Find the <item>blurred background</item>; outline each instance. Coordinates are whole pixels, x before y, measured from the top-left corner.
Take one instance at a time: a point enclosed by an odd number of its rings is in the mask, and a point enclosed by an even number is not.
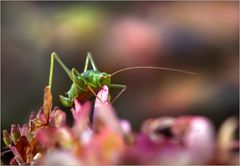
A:
[[[53,51],[57,52],[65,64],[70,68],[74,67],[82,73],[87,52],[92,51],[95,62],[100,70],[110,73],[125,67],[144,65],[168,67],[182,69],[198,73],[197,77],[172,72],[151,70],[139,70],[124,72],[111,78],[113,83],[125,84],[129,87],[114,104],[117,113],[120,118],[128,119],[136,131],[140,128],[140,124],[147,118],[166,116],[193,115],[204,115],[212,120],[216,128],[229,116],[238,116],[239,106],[239,15],[238,1],[233,2],[1,2],[2,13],[1,32],[1,127],[9,129],[12,123],[22,124],[26,122],[31,111],[38,111],[42,104],[43,91],[48,82],[50,59],[50,55]],[[69,88],[72,82],[56,62],[53,81],[54,105],[62,107],[58,99],[58,94],[64,94]],[[110,90],[114,97],[118,91]],[[67,112],[71,111],[63,108]]]

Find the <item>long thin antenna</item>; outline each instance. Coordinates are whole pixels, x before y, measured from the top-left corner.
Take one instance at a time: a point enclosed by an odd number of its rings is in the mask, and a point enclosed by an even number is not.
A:
[[[118,70],[111,74],[111,76],[112,76],[123,71],[129,70],[140,69],[149,69],[164,70],[178,72],[187,74],[192,75],[197,75],[197,73],[187,71],[178,69],[169,68],[163,67],[147,66],[136,66],[134,67],[129,67]]]

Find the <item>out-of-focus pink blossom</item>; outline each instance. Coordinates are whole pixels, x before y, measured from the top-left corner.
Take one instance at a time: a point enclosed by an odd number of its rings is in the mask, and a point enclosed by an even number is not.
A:
[[[209,160],[213,157],[215,148],[215,144],[214,135],[215,135],[213,127],[210,121],[207,119],[203,117],[192,117],[189,122],[188,125],[187,130],[183,138],[184,143],[189,151],[191,156],[191,163],[189,164],[208,164]]]
[[[46,148],[54,148],[59,147],[69,149],[67,148],[72,148],[74,145],[74,137],[72,132],[70,128],[66,127],[57,128],[53,127],[45,127],[40,129],[39,130],[36,136],[40,143]]]
[[[29,133],[29,125],[27,124],[23,124],[21,128],[20,125],[18,125],[20,130],[21,136],[25,136],[28,137]]]
[[[90,162],[93,162],[98,165],[101,164],[116,164],[119,162],[120,156],[123,151],[125,148],[124,140],[119,135],[112,131],[106,128],[102,129],[101,129],[99,133],[94,135],[88,145],[86,149],[87,156],[87,160],[92,164],[94,164]]]
[[[87,126],[89,122],[89,117],[91,109],[91,106],[89,102],[87,102],[83,104],[81,104],[76,98],[74,101],[74,108],[71,109],[73,115],[74,121],[74,128],[75,132],[79,132],[79,133],[88,126]]]
[[[238,143],[235,147],[239,148],[239,142],[233,139],[233,134],[237,126],[237,120],[232,118],[227,120],[221,128],[218,137],[215,136],[215,132],[211,123],[206,117],[199,116],[162,117],[154,119],[147,119],[143,124],[139,133],[135,133],[132,129],[131,125],[126,119],[122,120],[118,118],[108,98],[109,94],[109,90],[107,86],[103,86],[103,88],[98,92],[94,107],[93,122],[90,121],[90,115],[91,107],[90,102],[81,103],[77,100],[74,100],[74,108],[71,109],[74,122],[72,127],[68,126],[66,122],[66,113],[57,108],[50,110],[51,106],[51,99],[49,91],[45,95],[45,108],[41,108],[37,115],[31,114],[29,118],[29,123],[22,126],[12,125],[10,135],[7,130],[3,130],[3,139],[8,148],[13,152],[14,157],[9,164],[19,164],[74,165],[104,165],[109,164],[113,165],[124,164],[162,165],[160,164],[175,165],[204,164],[237,164],[237,159],[236,155],[232,153],[234,143]]]
[[[50,115],[49,123],[53,126],[58,127],[65,126],[66,124],[66,113],[62,111],[61,110],[56,108],[56,109],[53,110]]]
[[[234,133],[236,130],[239,124],[236,118],[234,117],[230,117],[223,123],[219,131],[218,136],[217,144],[218,146],[218,159],[220,162],[220,164],[223,164],[231,162],[232,159],[233,161],[235,156],[231,155],[231,151],[232,151],[235,145],[236,149],[239,149],[239,141],[236,141],[234,137]],[[238,157],[237,157],[238,159],[240,158]]]
[[[100,107],[102,103],[105,103],[109,101],[109,89],[105,84],[100,91],[99,91],[97,95],[99,97],[96,98],[95,107],[99,107],[100,104]]]
[[[126,135],[131,133],[132,132],[132,128],[130,123],[128,123],[130,122],[124,119],[122,119],[121,121],[120,119],[120,124],[122,132]]]
[[[177,161],[177,157],[182,162],[186,164],[207,164],[213,157],[215,148],[214,135],[214,130],[212,125],[209,120],[203,117],[195,116],[184,116],[176,118],[170,118],[170,117],[155,119],[147,121],[143,127],[143,132],[146,133],[151,141],[161,145],[162,146],[158,150],[160,154],[162,153],[164,154],[160,156],[165,156],[159,162],[162,164],[171,162],[170,158],[172,154]],[[173,153],[168,153],[170,149]],[[150,147],[148,144],[146,147]]]
[[[152,141],[159,142],[164,141],[164,138],[165,140],[167,135],[167,137],[171,136],[171,128],[173,125],[175,121],[175,118],[171,117],[160,117],[162,118],[153,119],[149,119],[144,122],[141,129],[143,133],[144,133],[149,136]]]
[[[90,109],[90,104],[91,103],[87,102],[83,104],[82,104],[76,99],[74,99],[74,108],[71,109],[73,116],[74,120],[77,121],[81,121],[81,118],[84,117],[88,116],[88,113]]]
[[[119,121],[111,104],[109,103],[108,102],[108,94],[109,96],[108,88],[107,86],[103,86],[102,90],[99,91],[97,95],[99,98],[100,99],[96,98],[96,100],[94,110],[93,120],[93,124],[94,128],[98,128],[100,124],[99,123],[103,124],[104,127],[107,128],[120,135],[122,135],[122,133],[121,126]]]
[[[74,165],[83,166],[83,165],[79,159],[70,152],[72,151],[62,150],[56,150],[51,152],[50,152],[46,154],[46,155],[41,163],[41,165],[59,165],[57,166]]]
[[[113,26],[108,37],[108,42],[111,42],[111,47],[110,51],[115,57],[116,58],[121,61],[124,61],[124,63],[132,64],[137,62],[139,64],[146,64],[151,61],[152,62],[154,62],[155,56],[157,52],[161,51],[162,43],[161,39],[162,35],[161,35],[159,30],[152,24],[146,22],[137,18],[131,17],[125,17],[118,21],[118,23]]]

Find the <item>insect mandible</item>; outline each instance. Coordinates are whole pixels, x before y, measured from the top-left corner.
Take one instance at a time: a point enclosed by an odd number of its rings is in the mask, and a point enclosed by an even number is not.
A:
[[[109,88],[117,88],[122,90],[114,97],[115,98],[111,101],[112,103],[126,90],[127,86],[122,84],[112,84],[111,81],[111,77],[116,74],[123,71],[135,69],[151,69],[166,70],[180,72],[193,75],[196,75],[196,73],[186,71],[182,70],[162,67],[148,66],[141,66],[129,67],[121,69],[116,71],[111,74],[104,72],[99,71],[94,61],[90,52],[87,53],[87,56],[85,61],[85,65],[84,69],[82,73],[78,72],[74,67],[70,70],[68,69],[59,57],[54,51],[51,55],[50,73],[49,76],[49,87],[51,90],[52,84],[53,73],[54,67],[54,60],[56,60],[64,70],[67,74],[73,83],[67,93],[66,97],[59,95],[60,101],[64,107],[71,107],[73,104],[73,99],[77,99],[81,102],[83,102],[90,99],[90,98],[94,96],[98,98],[100,100],[96,95],[99,90],[105,85]],[[89,71],[89,61],[93,69]]]

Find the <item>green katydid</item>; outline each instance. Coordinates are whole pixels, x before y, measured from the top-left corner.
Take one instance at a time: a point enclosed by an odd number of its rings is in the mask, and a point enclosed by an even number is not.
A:
[[[70,70],[67,68],[55,52],[54,51],[51,55],[50,73],[49,76],[49,88],[51,89],[52,85],[52,81],[54,66],[54,60],[56,60],[64,70],[72,81],[73,82],[70,88],[67,93],[67,97],[60,95],[60,100],[64,107],[71,107],[73,104],[73,99],[77,99],[81,102],[83,102],[94,96],[98,97],[97,96],[98,91],[105,85],[109,88],[117,88],[122,90],[116,95],[112,101],[113,102],[125,91],[127,87],[126,85],[118,84],[112,84],[111,81],[111,77],[116,74],[123,71],[135,69],[153,69],[166,70],[180,72],[193,75],[197,75],[194,73],[182,70],[175,69],[162,67],[146,66],[141,66],[129,67],[122,69],[119,70],[111,74],[99,71],[92,57],[91,53],[88,52],[85,63],[84,71],[82,73],[78,72],[74,67]],[[91,70],[88,69],[89,65],[89,61],[92,66],[93,69]]]

